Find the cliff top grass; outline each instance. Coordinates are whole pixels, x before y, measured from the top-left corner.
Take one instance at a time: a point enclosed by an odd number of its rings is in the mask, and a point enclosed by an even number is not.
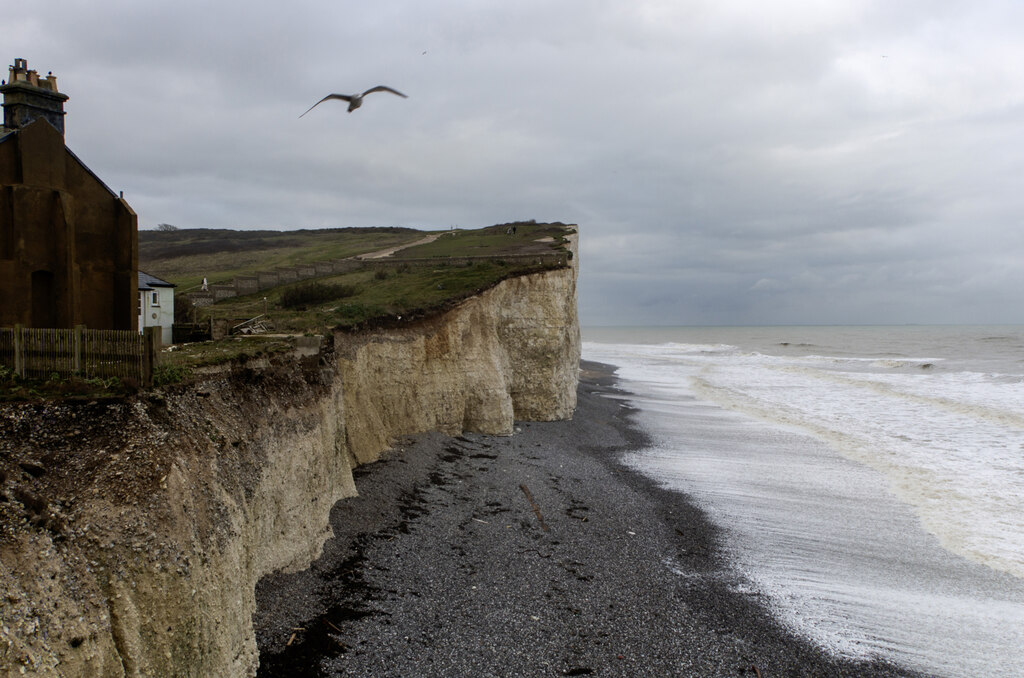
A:
[[[411,243],[425,236],[424,232],[407,228],[389,227],[283,231],[258,230],[244,231],[221,229],[191,229],[139,231],[139,269],[177,285],[180,292],[199,287],[204,277],[212,284],[232,281],[236,276],[253,274],[258,271],[334,259],[345,258]]]
[[[139,231],[139,269],[176,285],[178,294],[198,288],[205,277],[209,284],[230,283],[235,277],[277,268],[357,256],[408,245],[432,233],[444,236],[429,244],[414,246],[396,252],[394,259],[516,256],[546,253],[561,246],[570,227],[559,223],[515,222],[470,230],[425,231],[399,227],[380,227],[282,231],[259,230],[245,231],[222,229],[188,229]],[[515,235],[507,233],[514,228]]]
[[[323,333],[335,329],[357,330],[361,328],[410,321],[440,312],[509,278],[552,268],[551,264],[484,260],[470,263],[399,266],[391,269],[370,269],[277,287],[258,294],[228,299],[200,311],[215,318],[243,319],[266,315],[272,323],[275,333]]]
[[[362,328],[405,323],[439,313],[509,278],[567,265],[568,257],[551,258],[551,253],[564,254],[565,237],[575,230],[562,223],[514,222],[480,229],[441,231],[432,243],[409,247],[352,272],[277,286],[254,294],[229,298],[210,306],[189,308],[183,295],[175,301],[179,315],[202,323],[211,319],[230,328],[246,320],[260,317],[277,335],[324,334],[336,329],[356,331]],[[180,266],[188,257],[181,253],[206,246],[218,251],[193,254],[205,261],[230,262],[243,251],[249,261],[264,262],[251,270],[271,269],[270,261],[297,263],[327,260],[326,247],[331,246],[333,252],[374,252],[423,239],[427,233],[408,229],[344,229],[327,232],[256,232],[251,236],[232,231],[204,232],[193,239],[179,231],[161,235],[146,247],[148,262],[140,245],[140,268],[180,285],[178,292],[194,278],[195,262]],[[226,356],[242,358],[268,350],[259,341],[201,343],[176,356],[166,356],[169,363],[211,364],[227,360]],[[291,248],[281,245],[290,238],[296,239]],[[231,269],[229,275],[242,274],[240,269]],[[217,278],[207,275],[211,283]]]
[[[512,222],[479,229],[451,231],[452,237],[442,237],[430,243],[405,248],[395,254],[395,259],[473,257],[496,257],[516,255],[543,254],[562,247],[566,235],[571,232],[571,227],[560,223]]]
[[[259,316],[269,321],[274,334],[236,337],[179,346],[163,354],[154,374],[155,386],[186,380],[194,368],[291,353],[295,348],[294,336],[402,324],[439,313],[511,277],[562,267],[569,263],[564,251],[565,237],[575,230],[562,223],[517,222],[473,230],[441,231],[433,242],[405,248],[386,260],[349,273],[278,286],[255,294],[227,299],[208,307],[189,308],[185,295],[176,300],[177,311],[190,319],[227,321],[229,326]],[[311,231],[238,231],[201,229],[140,232],[140,269],[178,285],[179,295],[207,278],[211,284],[260,270],[377,252],[422,240],[428,233],[400,227]],[[103,379],[68,378],[20,379],[0,365],[0,401],[81,398],[120,398],[139,390],[139,385],[113,378]]]

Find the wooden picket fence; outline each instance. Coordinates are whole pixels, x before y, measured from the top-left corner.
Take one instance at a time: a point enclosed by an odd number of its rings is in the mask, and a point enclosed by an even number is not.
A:
[[[13,328],[0,328],[0,363],[12,370],[21,378],[48,378],[55,374],[63,378],[72,376],[132,379],[145,386],[152,385],[153,372],[160,350],[160,328],[150,327],[143,333],[127,330],[90,330],[82,326],[71,329],[44,329],[26,328],[18,325]]]

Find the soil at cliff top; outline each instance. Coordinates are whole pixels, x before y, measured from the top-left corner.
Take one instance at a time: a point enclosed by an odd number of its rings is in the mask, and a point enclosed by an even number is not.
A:
[[[886,665],[841,661],[819,652],[776,625],[757,596],[724,566],[718,533],[684,496],[663,490],[619,463],[622,452],[644,444],[643,435],[630,424],[630,409],[605,367],[585,362],[577,414],[572,422],[521,423],[515,436],[505,438],[471,435],[453,438],[432,434],[409,439],[379,462],[360,469],[355,480],[361,496],[340,502],[331,515],[336,538],[326,544],[323,557],[304,572],[266,577],[258,588],[257,634],[261,652],[260,676],[702,676],[915,676]]]

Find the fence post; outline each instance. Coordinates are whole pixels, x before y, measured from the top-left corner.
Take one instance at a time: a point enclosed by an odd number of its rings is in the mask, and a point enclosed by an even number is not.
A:
[[[145,327],[144,334],[143,363],[143,373],[142,377],[144,387],[150,387],[153,385],[153,373],[160,347],[160,333],[162,328],[155,326]]]
[[[86,326],[81,324],[75,326],[74,330],[73,347],[73,374],[80,375],[82,370],[82,361],[81,359],[83,343],[83,337]]]
[[[23,326],[20,324],[15,324],[13,337],[14,345],[14,370],[20,379],[25,377],[25,367],[24,344],[22,334]]]

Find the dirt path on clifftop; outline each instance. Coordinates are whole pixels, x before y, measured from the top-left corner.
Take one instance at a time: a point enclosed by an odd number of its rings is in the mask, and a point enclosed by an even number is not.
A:
[[[787,634],[767,613],[760,598],[734,576],[722,560],[717,533],[684,496],[660,489],[619,462],[623,453],[645,442],[630,422],[630,409],[608,372],[586,363],[576,416],[572,422],[521,423],[514,437],[424,435],[409,440],[381,461],[360,469],[355,480],[361,496],[338,503],[331,517],[336,537],[326,544],[323,557],[305,572],[267,577],[258,588],[257,636],[261,651],[261,677],[308,676],[482,677],[487,676],[848,676],[914,676],[885,665],[840,661]]]
[[[353,258],[361,260],[376,259],[384,258],[393,255],[395,252],[415,246],[428,244],[434,241],[444,234],[444,232],[429,235],[416,241],[399,246],[391,248],[355,256]]]

